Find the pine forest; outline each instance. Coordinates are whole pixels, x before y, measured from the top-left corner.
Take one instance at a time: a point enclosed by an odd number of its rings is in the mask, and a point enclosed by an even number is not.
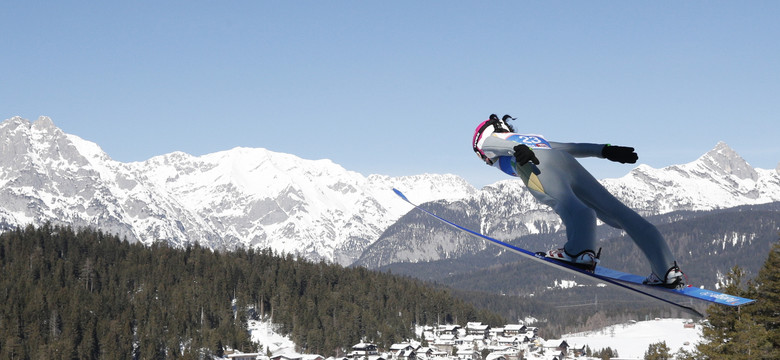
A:
[[[369,270],[301,260],[264,251],[245,250],[215,251],[195,245],[180,250],[161,244],[149,246],[125,241],[98,231],[47,225],[5,231],[0,238],[0,359],[199,359],[220,354],[227,348],[248,352],[263,352],[250,340],[246,322],[251,318],[270,319],[282,334],[289,335],[300,352],[342,357],[356,343],[367,340],[383,348],[414,337],[415,325],[456,324],[477,321],[493,326],[505,325],[507,319],[487,309],[506,307],[533,315],[546,308],[532,301],[475,292],[454,291],[407,277]],[[748,280],[744,270],[735,266],[718,285],[725,292],[756,299],[756,303],[738,308],[709,306],[701,343],[694,354],[675,354],[678,359],[780,358],[780,242],[775,242],[756,277]],[[602,310],[582,317],[555,316],[554,309],[546,309],[543,327],[569,329],[573,326],[600,327],[621,320]],[[647,351],[664,358],[665,347],[659,343]],[[617,313],[636,319],[642,311],[622,309]]]
[[[260,351],[250,340],[246,325],[248,316],[270,317],[282,333],[289,335],[301,351],[329,356],[343,355],[351,346],[363,340],[372,341],[382,348],[412,336],[415,324],[456,323],[461,324],[478,319],[484,323],[497,325],[506,322],[501,317],[455,298],[447,291],[428,286],[418,280],[357,268],[298,260],[266,251],[238,250],[227,252],[215,251],[194,245],[181,250],[162,245],[147,246],[129,243],[99,231],[47,225],[7,231],[0,236],[0,359],[127,359],[197,358],[218,353],[226,347],[243,351]]]

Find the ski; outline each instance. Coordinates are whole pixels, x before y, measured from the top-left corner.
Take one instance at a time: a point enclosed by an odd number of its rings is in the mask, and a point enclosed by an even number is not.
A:
[[[466,228],[443,218],[423,208],[409,200],[401,191],[392,188],[396,195],[414,207],[454,228],[465,232],[475,237],[483,239],[530,259],[577,275],[581,275],[605,282],[638,294],[649,297],[688,311],[702,317],[701,313],[693,308],[652,294],[649,290],[653,290],[687,297],[712,303],[730,306],[738,306],[751,303],[756,300],[749,299],[705,289],[688,286],[683,288],[673,289],[643,284],[644,276],[632,274],[599,266],[592,272],[552,259],[536,253],[501,241]]]

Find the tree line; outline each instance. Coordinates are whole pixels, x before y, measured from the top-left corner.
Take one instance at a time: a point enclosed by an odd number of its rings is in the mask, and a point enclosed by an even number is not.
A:
[[[702,329],[703,341],[697,345],[695,351],[686,351],[681,349],[675,353],[664,342],[651,344],[645,354],[645,359],[658,360],[678,359],[676,360],[780,359],[780,241],[774,243],[769,251],[769,255],[754,279],[746,280],[746,272],[737,265],[719,282],[719,286],[725,293],[755,299],[755,303],[737,307],[713,305],[707,309],[707,318]]]
[[[724,292],[757,300],[755,303],[738,308],[718,306],[711,306],[708,310],[708,321],[703,330],[703,336],[707,341],[697,346],[697,353],[691,358],[720,359],[780,359],[780,241],[773,244],[769,251],[769,255],[755,278],[750,280],[745,279],[745,272],[739,267],[734,267],[720,283]]]
[[[279,255],[267,250],[241,249],[229,252],[214,251],[193,244],[179,250],[160,243],[149,246],[129,242],[99,231],[46,224],[39,227],[29,226],[5,232],[0,237],[0,359],[126,359],[190,359],[218,353],[227,347],[244,351],[259,351],[247,332],[247,322],[251,316],[270,318],[281,333],[290,336],[301,352],[340,356],[361,340],[372,341],[382,347],[414,337],[414,325],[479,321],[496,326],[506,322],[500,316],[457,299],[444,289],[435,289],[418,280],[357,268],[348,268],[322,262],[316,263]]]

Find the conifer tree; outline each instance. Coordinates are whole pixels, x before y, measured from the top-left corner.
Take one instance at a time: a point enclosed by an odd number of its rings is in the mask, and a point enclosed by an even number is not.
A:
[[[726,359],[735,354],[733,341],[736,336],[736,325],[739,320],[739,316],[740,308],[713,305],[708,308],[707,313],[708,314],[707,321],[703,327],[702,334],[705,341],[697,346],[697,350],[705,357],[711,359]],[[727,293],[739,296],[747,296],[746,291],[742,289],[744,272],[740,267],[734,266],[724,279],[719,282],[718,287]]]
[[[780,358],[780,351],[778,347],[778,317],[780,317],[780,274],[780,242],[773,245],[768,257],[755,280],[743,290],[742,281],[745,272],[736,265],[719,285],[727,293],[756,299],[756,303],[737,308],[713,305],[708,308],[708,322],[703,328],[702,334],[705,341],[696,347],[701,358],[712,359],[725,359]]]
[[[778,359],[772,355],[773,350],[768,335],[767,331],[763,325],[755,321],[750,311],[743,311],[735,325],[735,335],[732,340],[733,345],[731,348],[732,352],[728,358],[737,360],[760,359]]]
[[[780,358],[780,240],[772,246],[767,259],[764,265],[759,272],[755,281],[756,285],[756,296],[757,302],[749,309],[754,318],[755,322],[762,324],[766,329],[768,339],[774,349],[773,358]]]
[[[608,360],[614,357],[618,357],[618,352],[610,347],[608,347],[603,349],[593,352],[592,356],[595,357],[599,358],[603,360]]]
[[[665,341],[656,343],[650,344],[647,351],[645,352],[644,357],[645,360],[668,360],[672,359],[670,349],[667,345]]]

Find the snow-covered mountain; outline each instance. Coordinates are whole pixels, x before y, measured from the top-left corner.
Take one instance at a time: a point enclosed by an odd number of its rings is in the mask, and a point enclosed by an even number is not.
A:
[[[780,167],[770,170],[754,168],[724,142],[719,142],[713,149],[691,163],[670,166],[660,169],[655,169],[642,164],[622,178],[602,180],[606,188],[633,209],[652,214],[660,214],[678,210],[706,210],[766,203],[780,200]]]
[[[147,244],[161,240],[181,247],[194,242],[213,248],[255,247],[272,249],[309,258],[350,264],[364,252],[371,265],[451,257],[467,249],[458,240],[433,241],[436,235],[422,225],[396,221],[411,209],[389,190],[396,186],[417,202],[443,200],[441,207],[462,208],[474,227],[499,238],[514,238],[528,234],[549,233],[560,229],[560,221],[549,209],[535,201],[518,180],[505,180],[478,190],[456,175],[429,174],[399,177],[361,174],[347,170],[329,160],[308,160],[263,149],[238,148],[197,157],[179,152],[158,156],[143,162],[124,163],[112,160],[98,145],[62,131],[46,116],[33,122],[17,117],[0,122],[0,227],[7,228],[47,222],[83,227],[88,226]],[[725,144],[720,142],[714,149],[690,164],[655,169],[641,165],[623,178],[604,180],[604,185],[633,208],[652,214],[684,209],[707,209],[780,201],[780,175],[777,170],[754,169]]]
[[[262,248],[345,264],[349,264],[392,223],[410,209],[389,190],[394,186],[402,186],[423,200],[464,198],[476,192],[475,188],[458,176],[433,174],[399,177],[376,175],[365,176],[345,169],[329,160],[307,160],[291,155],[260,149],[239,148],[197,157],[179,152],[158,156],[143,162],[123,163],[114,161],[95,144],[62,131],[46,116],[34,122],[16,117],[0,123],[0,222],[5,228],[47,222],[83,227],[89,226],[147,244],[161,240],[180,246],[196,242],[211,248],[233,248],[239,246]]]
[[[466,227],[505,241],[532,234],[546,234],[558,231],[562,227],[560,219],[550,208],[536,200],[520,180],[504,180],[485,187],[471,196],[453,201],[443,200],[427,204],[424,206],[441,216]],[[482,250],[490,245],[482,241],[476,241],[469,235],[449,227],[418,211],[412,211],[390,226],[377,241],[367,248],[354,265],[376,268],[397,262],[419,262],[455,258]],[[405,192],[403,186],[397,186],[411,200],[420,203],[415,197]]]
[[[780,201],[780,168],[771,170],[757,169],[751,166],[725,143],[720,142],[710,151],[691,163],[655,169],[646,165],[640,165],[622,178],[601,180],[602,184],[613,194],[630,207],[645,215],[657,215],[679,210],[710,210]],[[501,240],[513,240],[525,235],[554,233],[562,228],[561,220],[550,208],[537,202],[519,180],[506,180],[485,187],[470,197],[453,201],[441,201],[425,205],[447,218]],[[411,212],[387,229],[379,240],[370,246],[355,264],[372,268],[402,262],[417,262],[456,258],[486,248],[486,244],[428,219],[421,212]],[[533,245],[539,248],[556,245],[540,243],[538,239]]]

